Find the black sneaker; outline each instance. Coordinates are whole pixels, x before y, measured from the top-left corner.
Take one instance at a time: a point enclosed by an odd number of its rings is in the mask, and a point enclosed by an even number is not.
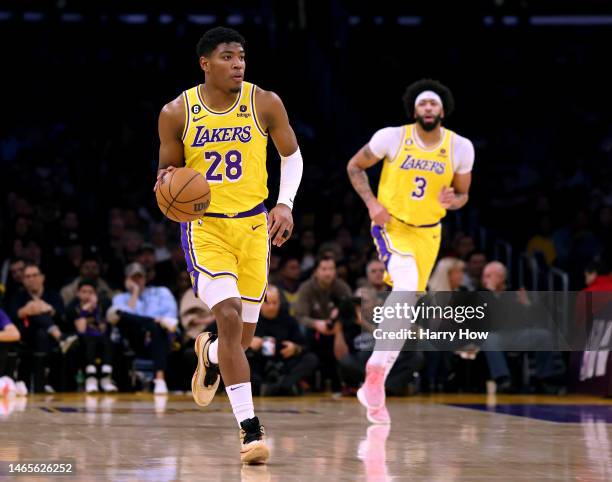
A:
[[[266,463],[270,455],[270,451],[264,441],[264,427],[260,425],[259,421],[257,417],[253,417],[240,423],[241,428],[240,432],[241,448],[241,461],[246,464],[262,464]]]

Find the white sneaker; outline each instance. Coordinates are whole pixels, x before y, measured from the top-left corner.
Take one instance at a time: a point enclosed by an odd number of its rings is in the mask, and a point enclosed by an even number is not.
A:
[[[15,385],[16,387],[16,392],[17,396],[27,396],[28,394],[28,389],[24,381],[17,381]]]
[[[99,382],[100,387],[103,392],[117,392],[118,390],[116,386],[110,376],[105,376],[100,379],[100,384]]]
[[[98,392],[99,388],[98,387],[98,382],[97,378],[93,376],[90,376],[86,378],[85,389],[86,393],[93,393]]]
[[[167,385],[164,379],[154,379],[154,389],[153,393],[156,395],[164,395],[168,394],[168,390]]]
[[[44,385],[44,392],[48,394],[54,394],[55,392],[54,388],[50,385],[46,384],[48,385]]]
[[[158,323],[169,332],[171,333],[175,332],[178,324],[178,320],[177,318],[169,317],[161,317],[157,319]]]

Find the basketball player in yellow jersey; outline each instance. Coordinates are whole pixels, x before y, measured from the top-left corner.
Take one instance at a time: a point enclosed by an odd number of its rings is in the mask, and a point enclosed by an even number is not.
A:
[[[263,439],[263,428],[255,416],[251,392],[249,365],[244,352],[251,342],[267,287],[267,276],[270,243],[279,247],[290,237],[293,227],[292,206],[302,176],[303,164],[295,135],[282,102],[276,94],[265,91],[243,80],[245,69],[244,39],[236,30],[220,27],[207,31],[196,46],[200,67],[204,71],[205,83],[187,90],[163,108],[159,117],[160,153],[158,180],[167,172],[184,165],[194,168],[204,175],[211,187],[211,203],[203,219],[182,225],[182,242],[195,293],[213,310],[218,328],[218,338],[208,333],[199,334],[195,345],[198,365],[192,380],[192,393],[199,406],[207,406],[215,394],[221,375],[241,433],[241,459],[243,463],[266,463],[270,452]],[[267,197],[266,147],[270,135],[281,157],[281,183],[278,202],[268,215],[263,202]]]
[[[372,223],[372,235],[380,257],[387,267],[386,279],[394,288],[385,304],[391,306],[396,303],[415,303],[415,293],[425,289],[439,250],[441,229],[440,222],[448,209],[459,209],[467,203],[474,157],[473,144],[467,139],[441,126],[442,122],[454,109],[454,100],[451,91],[439,82],[429,79],[424,79],[409,85],[403,99],[409,118],[416,122],[398,127],[390,127],[377,131],[369,142],[349,161],[347,170],[352,184],[367,206]],[[374,351],[366,366],[366,381],[358,392],[358,399],[367,409],[367,419],[373,423],[391,423],[385,404],[385,380],[402,347],[396,342],[390,348],[389,341],[377,340]],[[372,193],[365,170],[384,159],[377,197]],[[406,320],[391,320],[386,326],[406,327]]]

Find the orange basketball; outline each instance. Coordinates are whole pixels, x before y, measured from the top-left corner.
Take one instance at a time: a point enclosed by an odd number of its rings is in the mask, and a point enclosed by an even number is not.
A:
[[[163,214],[170,219],[177,222],[188,222],[193,221],[201,217],[206,211],[210,203],[211,195],[210,188],[203,175],[194,169],[187,167],[178,168],[164,175],[161,180],[156,193],[156,197],[158,205]]]

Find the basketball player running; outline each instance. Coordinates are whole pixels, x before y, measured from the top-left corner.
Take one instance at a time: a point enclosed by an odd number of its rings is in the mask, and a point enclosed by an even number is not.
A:
[[[235,30],[219,27],[206,32],[197,44],[197,54],[206,82],[187,90],[163,108],[159,117],[160,155],[158,179],[175,168],[186,165],[199,171],[207,180],[211,189],[211,203],[203,219],[181,225],[182,242],[195,293],[213,310],[218,328],[218,338],[206,332],[199,335],[195,343],[198,365],[192,380],[192,393],[197,404],[204,407],[212,401],[222,375],[235,417],[241,430],[241,459],[243,463],[266,463],[270,452],[263,439],[263,429],[254,413],[248,362],[244,352],[251,342],[267,287],[268,263],[270,243],[279,247],[290,237],[293,227],[292,206],[301,179],[303,164],[297,141],[281,99],[273,92],[265,91],[243,80],[245,71],[244,38]],[[267,215],[263,202],[267,197],[266,147],[269,134],[281,157],[281,184],[277,205]]]
[[[416,122],[399,127],[389,127],[377,131],[369,142],[356,153],[348,163],[347,170],[352,184],[367,206],[372,223],[371,231],[379,256],[386,266],[386,281],[394,287],[386,303],[399,302],[415,302],[415,292],[424,291],[439,250],[441,228],[440,221],[448,209],[459,209],[467,203],[474,157],[473,144],[467,139],[441,126],[443,121],[454,109],[454,100],[449,88],[432,79],[423,79],[408,86],[403,99],[408,116]],[[367,409],[367,419],[373,423],[391,423],[385,404],[385,379],[396,360],[401,346],[396,345],[391,350],[385,340],[377,340],[375,348],[366,366],[366,379],[358,394],[358,399]],[[385,159],[376,198],[371,190],[365,170],[381,160]],[[388,325],[405,326],[405,320],[391,320]]]

